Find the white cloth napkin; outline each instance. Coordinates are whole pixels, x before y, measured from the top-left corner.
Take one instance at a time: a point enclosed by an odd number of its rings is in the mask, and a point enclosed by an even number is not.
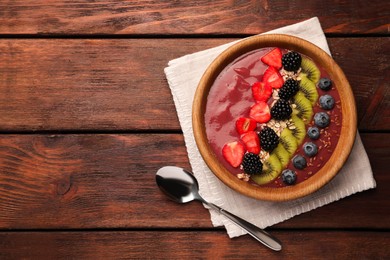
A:
[[[299,214],[309,211],[358,192],[376,187],[376,185],[368,158],[358,133],[350,156],[343,168],[335,178],[323,188],[313,194],[300,199],[286,202],[271,202],[252,199],[235,192],[223,184],[209,169],[203,160],[198,150],[193,136],[192,123],[192,103],[195,91],[202,75],[210,63],[224,50],[235,42],[227,44],[192,54],[170,61],[164,70],[170,87],[184,136],[186,146],[192,170],[199,182],[200,193],[206,200],[216,204],[221,207],[262,228],[281,222]],[[330,54],[326,39],[318,19],[315,17],[305,21],[268,32],[293,35],[307,40],[315,44]],[[229,220],[214,211],[210,210],[212,225],[217,226],[224,225],[230,237],[235,237],[247,233]]]

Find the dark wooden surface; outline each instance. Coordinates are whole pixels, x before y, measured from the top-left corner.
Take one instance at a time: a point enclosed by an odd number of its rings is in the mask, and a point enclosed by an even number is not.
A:
[[[326,33],[342,34],[359,33],[363,34],[380,33],[388,34],[389,20],[389,3],[382,0],[372,0],[368,2],[364,0],[348,1],[341,1],[335,0],[321,1],[294,0],[287,2],[276,0],[251,0],[247,1],[229,0],[211,1],[207,0],[197,1],[175,1],[165,0],[159,1],[131,0],[117,1],[113,0],[99,1],[86,0],[82,1],[72,1],[56,0],[39,2],[31,0],[21,0],[11,1],[1,0],[0,5],[0,32],[7,34],[85,34],[158,35],[170,35],[179,34],[183,35],[200,34],[204,35],[217,34],[256,34],[315,16],[319,16]]]
[[[0,259],[116,259],[141,258],[188,259],[192,258],[283,259],[386,259],[390,258],[390,176],[389,172],[390,150],[390,43],[389,39],[390,4],[385,1],[233,1],[40,1],[0,1]],[[170,91],[163,70],[170,59],[307,19],[318,15],[334,58],[343,69],[352,86],[357,104],[359,128],[377,183],[378,188],[357,194],[291,219],[267,229],[283,241],[283,252],[273,252],[247,236],[229,239],[224,229],[212,227],[208,211],[196,202],[184,206],[171,202],[157,189],[154,180],[156,170],[165,165],[176,165],[190,169],[184,142]]]

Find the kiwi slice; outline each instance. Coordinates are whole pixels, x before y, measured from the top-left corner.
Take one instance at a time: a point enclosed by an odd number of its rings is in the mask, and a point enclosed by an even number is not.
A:
[[[310,100],[312,106],[314,106],[318,98],[318,94],[316,86],[307,76],[302,76],[299,85],[299,90],[304,94],[306,98]]]
[[[308,58],[304,57],[302,57],[301,68],[301,73],[300,72],[301,77],[303,76],[302,73],[303,74],[315,84],[319,81],[320,77],[320,71],[314,62]]]
[[[293,124],[294,122],[294,127],[295,128],[291,129],[293,135],[296,139],[297,140],[297,144],[300,145],[305,137],[306,133],[306,130],[304,121],[302,119],[295,115],[293,115],[291,117]]]
[[[275,154],[271,154],[269,158],[265,161],[263,165],[263,169],[261,174],[257,174],[251,175],[252,180],[256,183],[260,185],[262,185],[270,182],[276,178],[278,177],[281,172],[283,167],[278,158]]]
[[[279,142],[283,145],[285,149],[290,155],[291,156],[293,155],[298,147],[297,141],[290,129],[286,128],[281,132]]]
[[[313,115],[313,109],[311,103],[300,90],[294,97],[293,102],[294,106],[293,107],[293,112],[292,114],[297,116],[303,120],[305,124],[309,123]]]
[[[277,147],[272,151],[272,154],[275,154],[278,158],[283,168],[285,168],[289,162],[290,157],[291,157],[289,153],[284,147],[282,143],[279,143]]]

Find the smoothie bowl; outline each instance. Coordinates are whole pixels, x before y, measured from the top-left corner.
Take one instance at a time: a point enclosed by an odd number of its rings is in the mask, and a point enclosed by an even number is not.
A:
[[[339,171],[347,159],[354,143],[356,131],[356,111],[354,99],[350,86],[343,72],[331,57],[318,47],[302,39],[285,35],[270,34],[248,38],[228,48],[211,63],[201,79],[194,97],[192,120],[195,140],[201,155],[212,172],[225,184],[238,192],[250,197],[263,200],[284,201],[299,198],[315,192],[331,180]]]

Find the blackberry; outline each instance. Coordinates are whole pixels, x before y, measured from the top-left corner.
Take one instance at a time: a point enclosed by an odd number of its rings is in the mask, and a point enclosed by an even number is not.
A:
[[[283,68],[287,71],[296,71],[300,68],[302,60],[302,58],[300,54],[296,52],[292,51],[287,53],[282,56],[282,62]]]
[[[264,127],[259,134],[260,142],[262,149],[268,152],[270,152],[274,149],[276,148],[279,143],[279,138],[277,134],[276,134],[274,130],[268,127]]]
[[[260,159],[259,155],[252,153],[249,152],[245,154],[243,160],[242,165],[245,173],[252,175],[253,174],[260,174],[262,171],[263,164],[262,163],[260,160]]]
[[[271,117],[277,120],[284,120],[289,118],[292,112],[292,110],[288,102],[282,99],[279,99],[274,105],[271,109]]]
[[[279,91],[279,97],[282,99],[287,100],[294,96],[298,91],[299,90],[299,86],[297,81],[293,79],[287,79]]]

